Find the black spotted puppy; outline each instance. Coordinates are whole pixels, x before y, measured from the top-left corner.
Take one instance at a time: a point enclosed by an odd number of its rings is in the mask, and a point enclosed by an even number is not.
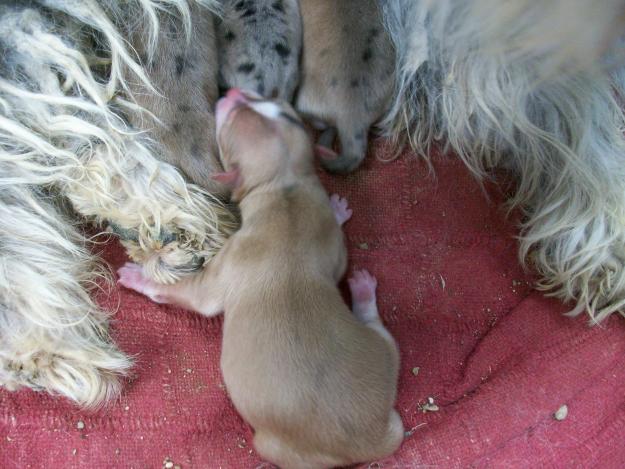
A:
[[[264,97],[281,99],[291,101],[299,80],[299,62],[302,38],[302,23],[298,0],[222,0],[222,18],[216,22],[218,42],[219,74],[220,88],[239,88],[253,91]]]
[[[389,105],[393,86],[394,52],[392,44],[384,29],[377,0],[299,0],[303,22],[303,52],[302,79],[296,100],[296,109],[319,128],[328,127],[319,140],[321,151],[325,146],[331,147],[337,129],[340,143],[340,156],[327,149],[321,152],[326,169],[336,172],[348,172],[353,170],[362,162],[366,153],[369,128],[383,115]]]

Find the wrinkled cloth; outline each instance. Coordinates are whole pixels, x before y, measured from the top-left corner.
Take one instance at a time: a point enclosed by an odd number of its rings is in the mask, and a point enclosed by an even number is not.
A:
[[[571,319],[562,315],[573,305],[564,305],[532,289],[535,278],[520,266],[517,255],[518,216],[504,211],[502,190],[492,182],[480,186],[456,156],[433,155],[433,173],[423,161],[407,153],[388,163],[379,160],[392,154],[385,140],[376,140],[363,167],[349,176],[320,175],[328,190],[348,198],[354,217],[344,226],[349,252],[350,269],[365,268],[378,278],[378,303],[384,322],[399,344],[401,359],[397,406],[409,434],[397,454],[370,467],[406,468],[417,467],[582,467],[625,468],[625,319],[614,315],[599,327],[589,327],[586,316]],[[12,393],[0,391],[0,462],[7,468],[162,468],[170,462],[183,468],[256,468],[263,463],[252,447],[252,433],[229,402],[220,374],[219,363],[222,317],[208,319],[173,306],[159,305],[132,291],[121,289],[102,302],[116,311],[112,335],[123,350],[137,358],[133,376],[126,381],[122,398],[101,410],[83,412],[64,399],[26,390]],[[104,248],[104,257],[115,269],[127,261],[122,247],[113,240]],[[569,412],[564,420],[555,420],[554,413],[565,404]]]

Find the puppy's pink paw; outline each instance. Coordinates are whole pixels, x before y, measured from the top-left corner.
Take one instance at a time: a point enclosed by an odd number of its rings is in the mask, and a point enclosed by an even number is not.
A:
[[[362,303],[375,302],[375,294],[377,286],[377,280],[366,270],[360,270],[353,273],[352,277],[348,279],[352,300],[355,303]]]
[[[127,263],[118,270],[119,279],[118,283],[125,287],[136,291],[147,296],[153,301],[160,303],[168,303],[166,296],[162,294],[162,291],[165,287],[155,282],[144,275],[142,267],[137,264],[131,263]]]
[[[336,219],[340,227],[341,226],[352,217],[352,210],[348,208],[348,203],[346,199],[341,197],[337,194],[333,194],[330,198],[330,204],[333,211]]]
[[[119,279],[118,283],[127,288],[143,293],[147,284],[150,280],[144,276],[142,267],[133,263],[127,263],[118,270]]]

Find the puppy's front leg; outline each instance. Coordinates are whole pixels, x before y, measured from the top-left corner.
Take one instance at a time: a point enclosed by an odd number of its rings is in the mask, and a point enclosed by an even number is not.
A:
[[[196,311],[206,316],[214,316],[223,311],[223,290],[220,285],[217,273],[208,268],[200,273],[186,277],[177,283],[172,285],[159,284],[146,276],[141,266],[133,263],[127,263],[118,270],[119,279],[118,283],[125,287],[136,291],[148,297],[154,302],[164,304],[175,304],[184,308]]]

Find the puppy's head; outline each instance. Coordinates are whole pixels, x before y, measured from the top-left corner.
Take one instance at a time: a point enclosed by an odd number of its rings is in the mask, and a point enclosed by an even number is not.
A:
[[[291,184],[292,180],[313,173],[313,152],[311,140],[303,123],[292,107],[285,102],[265,99],[246,91],[231,88],[226,95],[218,101],[216,110],[217,136],[222,162],[226,171],[214,176],[218,180],[233,187],[233,199],[240,200],[252,189],[264,184],[277,183]]]

